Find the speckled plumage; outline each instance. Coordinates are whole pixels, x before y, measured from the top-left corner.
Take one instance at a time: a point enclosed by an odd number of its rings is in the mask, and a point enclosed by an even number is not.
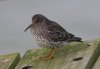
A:
[[[32,19],[32,23],[25,31],[29,28],[30,28],[31,32],[34,37],[34,38],[40,47],[49,48],[57,48],[63,45],[64,44],[75,41],[81,42],[81,38],[77,37],[76,38],[73,34],[69,33],[57,23],[53,21],[50,20],[41,14],[37,14],[33,16]]]

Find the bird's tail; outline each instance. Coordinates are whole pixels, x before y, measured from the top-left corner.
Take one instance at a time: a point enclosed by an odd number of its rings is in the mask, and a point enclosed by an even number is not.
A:
[[[79,37],[75,37],[75,35],[74,35],[70,33],[69,32],[70,37],[68,41],[69,42],[75,42],[73,41],[78,42],[84,42],[81,40],[83,39]]]

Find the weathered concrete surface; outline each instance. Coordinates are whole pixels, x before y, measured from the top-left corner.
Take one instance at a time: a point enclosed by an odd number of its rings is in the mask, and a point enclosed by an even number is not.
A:
[[[100,55],[93,68],[94,69],[100,69]]]
[[[53,59],[52,60],[44,61],[39,59],[39,57],[46,55],[48,53],[49,49],[40,49],[28,50],[23,57],[16,67],[15,69],[22,69],[22,67],[26,66],[30,66],[34,67],[29,69],[92,69],[93,66],[97,59],[100,52],[100,46],[98,44],[100,40],[100,39],[97,40],[95,40],[90,42],[92,44],[90,44],[91,46],[88,45],[89,42],[78,43],[72,43],[68,45],[64,46],[60,48],[59,49],[56,53]],[[84,58],[78,61],[73,61],[74,58],[79,58],[77,57],[82,57]]]
[[[100,53],[99,56],[95,64],[94,65],[93,69],[100,69]],[[99,42],[99,39],[98,40]]]
[[[86,65],[85,69],[92,69],[98,58],[100,54],[100,41],[97,46],[97,47],[93,53],[93,54],[89,60],[88,64]]]
[[[20,57],[19,53],[12,53],[14,54],[2,55],[0,57],[0,69],[14,69],[15,67],[18,63],[20,59]]]

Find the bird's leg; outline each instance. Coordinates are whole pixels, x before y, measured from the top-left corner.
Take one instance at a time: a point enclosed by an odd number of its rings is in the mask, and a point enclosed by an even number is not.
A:
[[[47,58],[50,56],[53,50],[53,48],[49,53],[48,55],[41,57],[40,58],[40,59]]]
[[[41,59],[43,60],[47,60],[52,59],[52,58],[54,55],[57,49],[58,48],[53,48],[55,49],[52,49],[48,55],[49,56],[47,56]]]
[[[50,53],[47,58],[47,59],[51,59],[54,55],[57,50],[57,48],[53,48],[55,49],[52,49]]]
[[[44,56],[47,58],[52,54],[53,50],[52,48],[51,50],[47,56]]]

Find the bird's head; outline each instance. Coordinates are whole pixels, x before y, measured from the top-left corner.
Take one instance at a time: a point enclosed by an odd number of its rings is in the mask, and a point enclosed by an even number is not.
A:
[[[44,15],[40,14],[37,14],[32,17],[32,22],[25,30],[25,31],[32,27],[33,26],[38,25],[44,23],[45,19],[46,21],[47,19]]]

